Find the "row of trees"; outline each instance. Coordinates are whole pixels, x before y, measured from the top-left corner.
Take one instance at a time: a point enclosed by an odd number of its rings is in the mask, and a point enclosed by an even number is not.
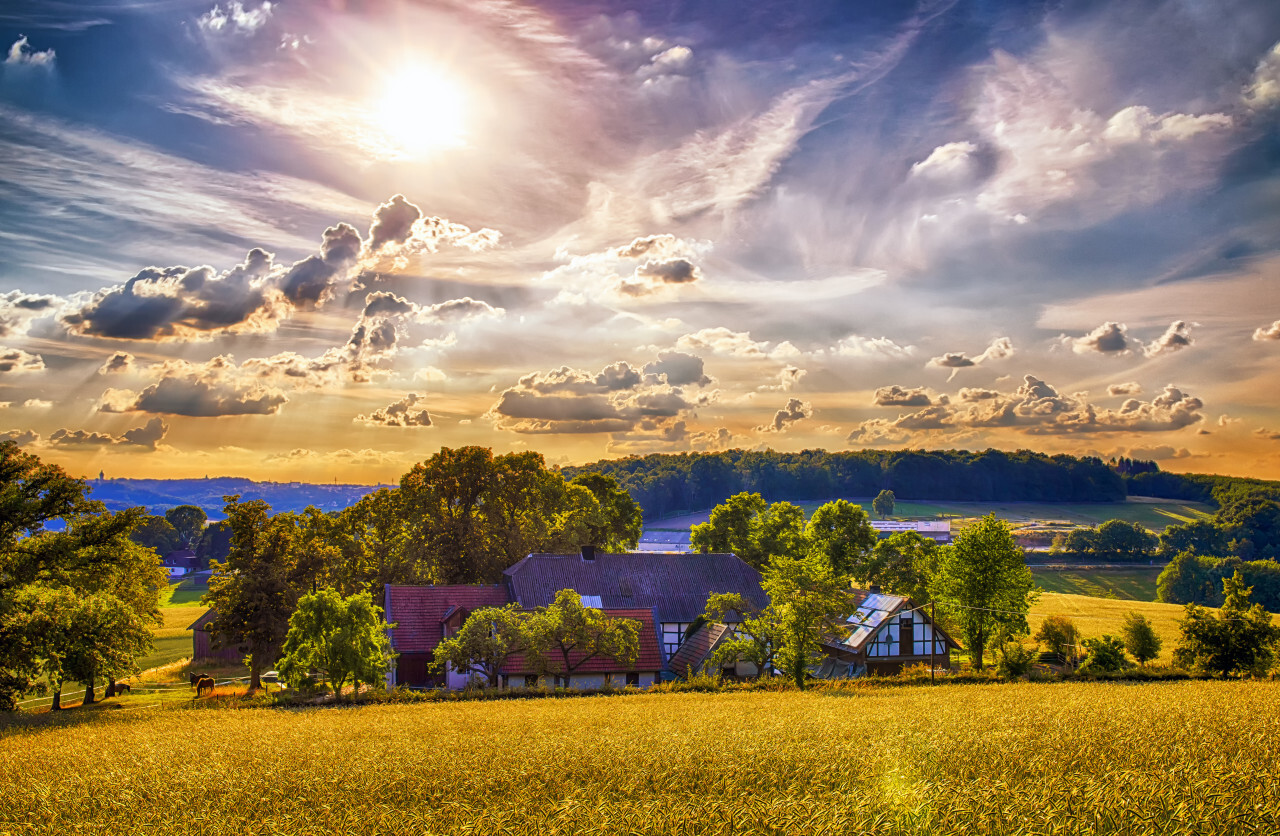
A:
[[[836,452],[808,450],[796,453],[733,450],[714,453],[655,454],[603,461],[565,470],[566,474],[606,473],[641,504],[646,517],[659,517],[672,512],[713,507],[728,496],[742,492],[759,493],[767,499],[813,500],[839,496],[875,496],[889,489],[900,499],[984,501],[1119,501],[1127,497],[1123,479],[1111,466],[1096,457],[1051,456],[1024,450],[1009,452],[992,449],[979,452],[960,451],[878,450]]]
[[[143,519],[141,508],[112,513],[99,503],[88,500],[86,484],[20,450],[15,443],[0,442],[0,710],[13,710],[24,694],[47,687],[53,692],[53,708],[59,708],[64,684],[75,680],[86,685],[85,703],[95,701],[95,686],[104,679],[112,689],[115,679],[137,670],[134,661],[151,647],[151,626],[159,622],[158,602],[168,582],[155,551],[137,545],[130,537]]]
[[[260,673],[276,662],[286,637],[289,619],[302,596],[328,587],[344,598],[362,592],[380,602],[386,584],[458,584],[499,582],[505,569],[530,553],[575,551],[585,543],[619,551],[635,548],[641,529],[641,510],[610,478],[601,474],[583,474],[571,480],[546,467],[542,455],[530,452],[494,456],[488,448],[443,449],[408,472],[397,488],[381,489],[340,512],[271,513],[266,502],[229,497],[225,510],[231,534],[227,561],[216,563],[206,601],[217,612],[210,628],[224,642],[243,649],[250,660],[251,688],[258,688]]]

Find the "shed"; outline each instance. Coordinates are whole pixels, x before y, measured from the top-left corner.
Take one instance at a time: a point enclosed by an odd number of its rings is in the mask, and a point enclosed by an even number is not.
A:
[[[219,648],[214,648],[209,627],[216,614],[213,609],[209,609],[186,629],[193,631],[193,644],[192,661],[227,661],[240,662],[246,653],[234,645],[225,645]]]

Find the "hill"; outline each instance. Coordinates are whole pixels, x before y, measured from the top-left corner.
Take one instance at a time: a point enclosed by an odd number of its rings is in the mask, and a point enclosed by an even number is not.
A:
[[[145,506],[153,513],[160,513],[174,506],[187,504],[199,506],[214,520],[223,517],[224,496],[239,494],[243,500],[261,499],[267,502],[275,512],[289,511],[298,512],[311,505],[325,511],[340,510],[350,506],[366,495],[378,489],[377,485],[326,484],[259,481],[236,477],[217,477],[200,479],[94,479],[88,481],[91,499],[103,501],[111,511],[136,506]]]

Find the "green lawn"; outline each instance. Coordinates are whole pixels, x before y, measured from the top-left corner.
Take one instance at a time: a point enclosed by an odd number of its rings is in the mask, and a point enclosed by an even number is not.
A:
[[[1156,601],[1156,580],[1163,566],[1140,567],[1110,570],[1108,569],[1057,569],[1035,568],[1031,570],[1037,585],[1049,592],[1105,598],[1152,602]]]

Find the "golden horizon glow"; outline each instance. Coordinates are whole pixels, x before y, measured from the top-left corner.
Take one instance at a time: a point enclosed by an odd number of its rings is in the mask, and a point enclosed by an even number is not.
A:
[[[411,63],[402,67],[386,78],[381,96],[375,108],[374,117],[378,125],[405,155],[414,156],[438,150],[466,145],[467,101],[468,97],[464,86],[455,78],[436,67],[420,63]]]

